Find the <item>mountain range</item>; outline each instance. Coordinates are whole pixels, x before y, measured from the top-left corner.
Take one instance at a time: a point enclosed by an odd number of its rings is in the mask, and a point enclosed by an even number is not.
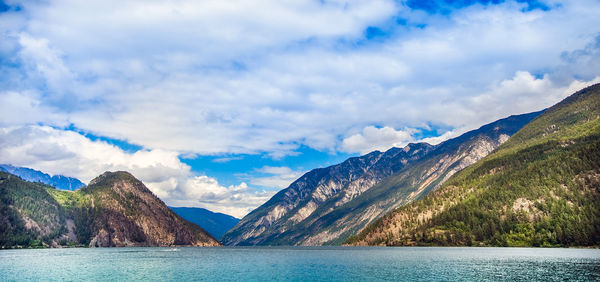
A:
[[[196,224],[201,227],[213,236],[218,239],[222,237],[224,233],[230,229],[238,223],[239,219],[226,214],[213,212],[203,208],[189,207],[168,207],[174,212],[186,220]]]
[[[58,189],[64,190],[68,190],[73,191],[81,188],[85,186],[85,184],[76,178],[68,177],[61,175],[57,175],[51,176],[43,172],[29,168],[23,167],[18,167],[7,164],[0,164],[0,171],[8,172],[14,175],[18,176],[27,181],[36,182],[40,182],[54,187]]]
[[[228,245],[322,245],[341,244],[350,236],[355,234],[379,217],[397,207],[420,198],[436,188],[455,173],[486,156],[522,127],[542,112],[513,116],[497,121],[434,146],[426,143],[409,144],[403,148],[392,148],[384,152],[375,151],[363,156],[349,159],[341,164],[313,170],[305,174],[287,188],[279,192],[267,202],[246,216],[233,228],[223,236],[222,242]]]
[[[494,152],[480,161],[456,174],[435,191],[422,199],[396,209],[382,217],[364,229],[359,234],[348,239],[346,243],[353,245],[450,245],[509,246],[600,246],[600,83],[578,92],[552,107],[528,124]]]
[[[221,246],[214,236],[227,245],[323,245],[460,246],[465,245],[488,246],[599,246],[600,239],[600,83],[577,92],[547,110],[504,118],[436,145],[424,143],[411,143],[402,148],[392,148],[384,152],[376,151],[328,167],[311,170],[240,220],[198,208],[169,208],[138,180],[127,172],[106,172],[76,191],[58,190],[44,183],[53,177],[34,170],[3,165],[0,174],[0,247],[81,246],[99,247],[112,246]],[[213,236],[199,226],[191,222],[207,227]]]
[[[81,246],[98,247],[121,246],[220,246],[219,242],[198,226],[185,220],[173,212],[142,183],[127,172],[107,172],[92,180],[87,187],[74,191],[62,191],[41,183],[28,182],[17,176],[4,172],[0,172],[0,247],[5,248],[17,247],[66,246]]]
[[[203,208],[185,207],[168,207],[183,218],[200,226],[215,238],[219,238],[228,230],[240,220],[225,214],[212,212]],[[57,175],[51,176],[44,172],[24,167],[18,167],[8,164],[0,164],[0,170],[18,176],[24,180],[32,182],[37,182],[51,186],[57,189],[73,191],[87,186],[78,179],[61,175]]]

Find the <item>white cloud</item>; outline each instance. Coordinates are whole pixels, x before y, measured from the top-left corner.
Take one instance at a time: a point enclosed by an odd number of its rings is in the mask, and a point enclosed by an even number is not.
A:
[[[446,140],[460,136],[463,133],[467,131],[463,129],[457,129],[459,130],[454,130],[448,131],[443,134],[439,136],[434,137],[430,137],[424,138],[418,141],[419,142],[423,142],[428,143],[432,145],[436,145]]]
[[[372,126],[368,126],[363,129],[362,133],[353,135],[344,139],[341,146],[343,151],[350,152],[360,152],[362,155],[375,150],[385,151],[392,147],[403,147],[414,140],[412,134],[415,133],[415,130],[408,129],[397,131],[394,129],[389,127],[377,128]]]
[[[284,166],[282,167],[264,166],[258,169],[254,169],[260,173],[265,174],[268,176],[258,177],[251,177],[249,182],[253,185],[270,188],[277,188],[282,189],[288,187],[292,182],[296,180],[306,172],[304,171],[296,171]]]
[[[73,80],[73,75],[65,65],[59,52],[49,47],[49,43],[47,39],[42,38],[40,39],[34,38],[25,33],[19,34],[19,43],[22,47],[19,55],[23,60],[26,68],[31,68],[30,74],[36,74],[40,75],[52,90],[58,90],[58,88],[68,87]]]
[[[397,1],[217,1],[58,1],[23,1],[21,12],[9,11],[0,15],[0,95],[2,159],[50,172],[76,176],[86,181],[105,170],[126,169],[143,179],[159,196],[184,195],[183,184],[196,177],[177,156],[217,155],[234,156],[238,153],[265,153],[275,159],[295,154],[300,145],[325,151],[366,152],[416,141],[411,130],[434,125],[454,130],[426,141],[438,142],[508,115],[541,110],[600,77],[600,6],[595,0],[553,2],[549,11],[522,12],[523,5],[510,0],[498,5],[474,5],[443,16],[412,11]],[[77,134],[40,127],[27,127],[38,123],[63,128],[71,124],[93,134],[124,140],[146,149],[131,155],[103,142],[92,142]],[[297,172],[284,170],[247,181],[250,185],[285,187]],[[373,41],[364,40],[365,29],[370,26],[387,26],[397,17],[406,18],[410,25],[393,27],[388,37]],[[247,208],[236,197],[245,195],[253,206],[267,195],[256,191],[235,193],[223,186],[233,196],[219,200],[236,204],[237,213]],[[189,187],[221,187],[205,179]],[[175,198],[180,203],[200,204],[199,199]],[[215,161],[232,161],[225,157]],[[212,206],[228,206],[221,202]]]
[[[0,162],[34,168],[52,174],[60,174],[75,177],[87,183],[104,171],[126,170],[138,177],[148,185],[159,197],[168,197],[169,191],[175,188],[162,185],[154,185],[187,177],[190,167],[180,162],[176,153],[162,150],[141,150],[131,154],[124,152],[120,148],[101,141],[92,141],[77,132],[61,130],[45,126],[25,126],[25,127],[0,128]]]
[[[213,211],[229,214],[235,217],[241,218],[254,209],[265,202],[276,193],[274,191],[258,191],[254,189],[250,189],[244,181],[239,185],[232,185],[227,187],[220,185],[216,179],[206,176],[195,176],[187,179],[181,186],[179,191],[180,195],[170,203],[173,205],[180,206],[201,206]]]
[[[215,178],[204,176],[198,176],[187,179],[181,186],[181,189],[177,192],[181,194],[170,202],[173,206],[201,206],[212,211],[225,213],[238,218],[241,218],[254,209],[265,202],[275,194],[275,191],[259,191],[254,189],[250,189],[244,182],[236,186],[232,185],[227,187],[220,185]]]
[[[244,158],[243,157],[238,157],[240,156],[236,157],[224,157],[213,159],[212,162],[217,163],[226,163],[232,161],[238,160],[242,160]]]
[[[123,170],[128,171],[143,182],[158,196],[168,204],[186,203],[192,206],[204,207],[214,211],[228,213],[237,217],[241,217],[267,200],[275,192],[262,192],[249,187],[245,183],[235,186],[224,187],[218,184],[216,179],[205,176],[197,176],[192,173],[189,166],[180,161],[176,152],[160,150],[141,150],[134,153],[127,153],[117,147],[101,141],[93,141],[76,132],[56,129],[45,126],[26,126],[23,127],[0,128],[0,163],[5,163],[37,169],[52,174],[60,174],[77,178],[87,183],[92,179],[105,171],[114,171]]]
[[[363,154],[376,150],[385,151],[392,147],[403,147],[410,142],[426,142],[432,144],[437,144],[483,125],[507,116],[507,113],[528,113],[549,107],[577,91],[586,87],[600,82],[600,76],[588,81],[572,80],[570,84],[566,85],[557,84],[547,76],[536,78],[527,71],[517,71],[513,78],[502,81],[489,87],[490,91],[468,98],[460,103],[465,104],[464,116],[472,115],[474,119],[467,119],[461,124],[455,122],[459,126],[438,136],[419,139],[413,138],[419,129],[406,128],[398,131],[389,127],[378,128],[371,126],[363,128],[362,132],[350,136],[343,139],[341,147],[341,151],[352,152],[359,152]],[[440,105],[432,104],[430,109],[434,113]],[[510,101],[509,105],[504,101]]]
[[[57,113],[54,109],[43,104],[40,100],[38,92],[34,91],[25,91],[21,92],[11,91],[0,91],[0,111],[2,114],[2,119],[0,123],[5,126],[9,125],[37,124],[46,121],[52,121],[52,123],[59,125],[67,125],[67,120],[66,115],[62,113]]]
[[[502,81],[510,81],[519,71],[548,73],[546,84],[562,89],[577,79],[585,81],[600,75],[598,48],[595,38],[600,30],[599,5],[592,1],[569,1],[545,11],[522,12],[523,4],[511,2],[490,6],[474,5],[446,16],[432,15],[426,17],[392,1],[300,2],[261,1],[250,4],[244,1],[182,1],[173,2],[103,1],[81,3],[77,1],[25,2],[21,13],[11,12],[3,19],[3,52],[17,62],[17,67],[4,66],[6,92],[0,93],[0,100],[31,115],[22,115],[16,110],[8,110],[0,122],[3,126],[42,123],[63,127],[67,121],[97,135],[121,139],[150,148],[189,154],[267,153],[274,158],[292,155],[301,144],[320,150],[344,149],[343,139],[375,124],[395,129],[418,128],[426,124],[471,128],[481,125],[480,121],[540,109],[546,105],[531,103],[513,109],[511,100],[490,98],[498,108],[491,113],[472,107]],[[363,34],[368,26],[386,25],[395,14],[406,18],[409,22],[426,24],[425,28],[397,27],[390,37],[378,42],[365,42]],[[518,99],[557,102],[558,96],[544,96],[531,87]],[[11,79],[20,76],[25,80],[18,83]]]
[[[563,85],[559,84],[554,81],[547,75],[542,78],[536,78],[528,72],[524,71],[517,71],[513,78],[502,81],[490,87],[489,91],[470,98],[465,102],[471,107],[481,112],[478,119],[466,124],[472,127],[478,123],[484,124],[498,119],[501,117],[506,116],[505,112],[525,113],[543,109],[551,106],[577,91],[586,87],[600,82],[600,75],[588,81],[576,80],[571,80],[569,84]],[[511,101],[507,104],[503,101]]]

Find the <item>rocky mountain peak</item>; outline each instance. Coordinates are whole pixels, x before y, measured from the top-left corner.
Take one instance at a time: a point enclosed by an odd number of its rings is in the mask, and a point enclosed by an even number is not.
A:
[[[404,147],[401,149],[406,153],[410,153],[410,155],[413,155],[419,153],[420,150],[427,150],[435,146],[425,142],[421,142],[417,143],[410,143],[408,144]]]

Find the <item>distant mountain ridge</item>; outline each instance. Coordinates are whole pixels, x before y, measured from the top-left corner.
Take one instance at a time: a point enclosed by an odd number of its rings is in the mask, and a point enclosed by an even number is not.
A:
[[[87,187],[74,191],[62,191],[43,184],[25,181],[19,177],[5,172],[0,172],[0,248],[50,246],[54,247],[65,246],[112,247],[129,246],[217,246],[221,244],[200,227],[183,219],[172,211],[141,182],[127,172],[107,172],[92,180]]]
[[[426,143],[409,144],[404,148],[392,148],[385,152],[375,151],[360,157],[351,158],[338,165],[313,170],[307,173],[242,219],[238,224],[223,236],[222,242],[228,245],[309,245],[340,244],[348,237],[355,234],[367,225],[391,209],[419,198],[433,190],[456,172],[474,163],[491,152],[541,112],[508,117],[434,146]]]
[[[352,245],[376,245],[407,246],[418,245],[449,246],[600,246],[600,83],[575,93],[549,109],[525,126],[492,154],[455,175],[436,191],[419,200],[393,210],[368,226],[357,235],[348,239],[346,243]]]
[[[0,171],[4,171],[18,176],[27,181],[34,182],[40,182],[54,187],[58,189],[64,190],[68,190],[73,191],[85,187],[85,184],[76,178],[68,177],[61,175],[57,175],[51,176],[43,172],[29,168],[23,167],[18,167],[8,164],[0,164]]]
[[[226,214],[213,212],[207,209],[191,207],[168,207],[174,212],[186,220],[196,224],[201,227],[209,233],[215,238],[219,239],[230,229],[238,223],[239,219]]]

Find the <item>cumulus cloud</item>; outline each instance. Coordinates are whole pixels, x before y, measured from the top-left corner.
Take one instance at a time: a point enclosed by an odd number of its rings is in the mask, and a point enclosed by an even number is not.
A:
[[[353,135],[344,139],[342,143],[342,150],[349,152],[359,152],[363,154],[376,150],[385,151],[392,147],[403,147],[411,141],[413,141],[413,134],[415,130],[403,130],[397,131],[394,129],[389,127],[377,128],[373,126],[368,126],[363,129],[362,133]]]
[[[0,128],[0,158],[3,162],[21,166],[29,166],[53,174],[62,174],[75,177],[87,182],[104,171],[127,170],[139,175],[150,183],[159,182],[169,176],[180,176],[189,171],[189,167],[178,160],[178,153],[161,150],[140,150],[130,155],[117,147],[101,141],[92,141],[79,133],[71,131],[57,129],[46,126],[23,126],[23,127]],[[155,191],[160,195],[164,195],[167,191]]]
[[[128,169],[145,181],[162,198],[192,204],[235,208],[240,213],[247,208],[238,197],[247,197],[254,206],[268,195],[250,187],[240,190],[241,184],[226,187],[194,174],[179,160],[179,156],[222,155],[216,162],[229,162],[239,154],[264,154],[274,159],[297,154],[301,145],[322,151],[365,152],[418,141],[414,132],[432,126],[452,130],[425,141],[438,142],[508,115],[540,110],[559,101],[571,92],[598,80],[600,73],[600,5],[594,0],[545,2],[550,10],[529,9],[527,4],[509,0],[495,5],[471,5],[447,14],[429,14],[411,9],[401,1],[251,1],[87,1],[62,0],[56,1],[13,1],[9,5],[21,7],[0,13],[0,97],[1,157],[12,163],[89,180],[104,170]],[[123,140],[145,148],[131,155],[103,142],[93,142],[73,132],[56,130],[39,124],[62,128],[71,125],[98,136]],[[262,178],[248,179],[248,184],[284,188],[297,172],[291,169],[279,172],[264,170]],[[192,187],[204,187],[215,193],[216,203],[185,196],[206,197],[213,194],[188,193]],[[367,29],[382,29],[384,35],[369,41]]]
[[[7,163],[19,166],[31,167],[52,174],[60,174],[78,178],[86,183],[103,172],[123,170],[130,172],[148,186],[154,193],[168,204],[176,204],[185,203],[191,206],[196,206],[208,208],[214,211],[228,213],[238,217],[242,216],[268,199],[274,192],[259,191],[249,187],[243,182],[236,186],[223,187],[213,178],[206,176],[198,176],[191,172],[190,167],[180,161],[176,152],[160,150],[141,150],[134,153],[128,153],[117,147],[102,141],[93,141],[76,132],[57,129],[46,126],[26,126],[23,127],[0,128],[0,163]]]
[[[480,122],[486,122],[494,120],[499,116],[507,112],[512,111],[519,113],[529,112],[537,108],[541,109],[549,107],[577,91],[583,88],[594,84],[600,82],[600,75],[588,81],[578,80],[571,80],[569,84],[559,84],[554,81],[547,75],[541,78],[535,78],[531,73],[524,71],[517,71],[513,78],[502,81],[495,85],[491,86],[489,91],[483,93],[472,97],[467,101],[468,105],[483,112],[480,116]],[[502,103],[502,101],[510,101],[510,104]]]
[[[239,185],[223,186],[214,178],[206,176],[196,176],[187,179],[181,186],[177,193],[177,197],[171,201],[171,205],[182,206],[201,206],[213,211],[229,214],[235,217],[241,218],[254,209],[263,203],[275,194],[275,191],[259,191],[254,189],[250,189],[247,184],[243,182]]]
[[[489,86],[488,91],[460,101],[466,106],[461,115],[467,116],[471,115],[473,119],[466,119],[461,123],[455,123],[455,128],[438,136],[418,139],[414,137],[421,130],[414,128],[405,128],[399,131],[389,127],[377,128],[373,126],[365,127],[361,132],[342,139],[341,150],[348,152],[357,152],[364,154],[376,150],[384,151],[392,147],[402,147],[411,142],[426,142],[432,144],[437,144],[460,135],[477,127],[507,116],[507,113],[525,113],[543,109],[551,106],[575,92],[586,87],[600,82],[600,75],[588,81],[582,80],[571,80],[569,84],[563,85],[554,81],[547,75],[541,78],[534,77],[531,73],[524,71],[517,71],[514,77]],[[428,107],[431,112],[439,111],[442,105],[432,104]],[[510,100],[510,105],[504,102]]]
[[[250,180],[250,184],[258,186],[272,188],[277,188],[282,189],[287,187],[294,181],[300,177],[300,176],[306,172],[302,171],[295,171],[288,167],[282,167],[264,166],[255,170],[258,172],[267,175],[262,177],[252,177]]]
[[[118,5],[109,1],[64,1],[19,3],[21,10],[5,12],[2,18],[2,57],[13,58],[14,62],[2,64],[6,92],[0,93],[0,99],[32,114],[27,116],[8,110],[0,124],[10,125],[43,123],[61,127],[67,122],[97,135],[120,139],[152,149],[159,149],[192,155],[203,154],[267,153],[275,159],[294,154],[301,144],[320,150],[350,150],[349,138],[374,125],[400,130],[438,124],[450,128],[471,128],[491,119],[539,109],[546,105],[530,103],[518,108],[509,107],[513,102],[507,99],[486,98],[498,84],[523,72],[547,74],[547,85],[563,88],[577,80],[588,81],[599,75],[597,44],[599,5],[593,1],[573,1],[548,4],[550,11],[528,10],[526,4],[509,1],[496,5],[473,5],[446,15],[424,15],[394,1],[309,1],[288,3],[266,0],[251,5],[243,1],[189,1],[159,2],[119,1]],[[557,102],[558,96],[548,96],[528,87],[518,99]],[[364,30],[372,26],[388,27],[390,34],[379,40],[367,41]],[[498,103],[493,115],[477,108],[477,99]],[[397,17],[404,18],[407,24],[389,26]]]

